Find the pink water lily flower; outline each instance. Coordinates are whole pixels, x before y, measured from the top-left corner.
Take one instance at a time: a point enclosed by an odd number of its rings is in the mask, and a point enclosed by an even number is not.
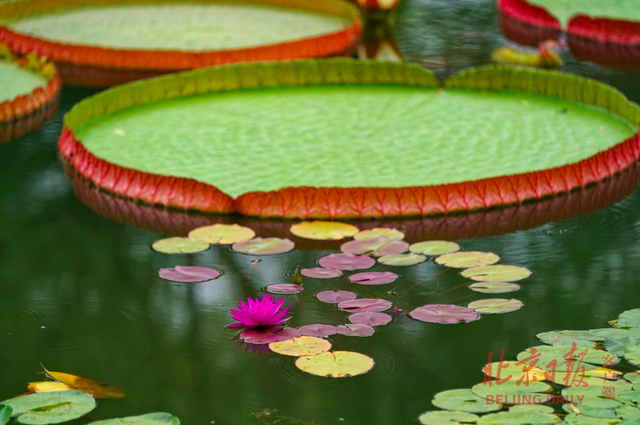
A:
[[[230,311],[232,318],[240,323],[233,323],[228,327],[263,327],[277,325],[285,322],[291,318],[286,316],[291,306],[287,307],[281,311],[280,310],[286,300],[282,297],[277,301],[269,294],[265,294],[261,300],[257,298],[248,298],[247,303],[240,301],[238,303],[238,310],[232,308]]]

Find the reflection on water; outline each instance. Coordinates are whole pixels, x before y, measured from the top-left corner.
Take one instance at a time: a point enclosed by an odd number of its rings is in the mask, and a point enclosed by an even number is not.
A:
[[[362,352],[378,362],[371,372],[353,379],[334,380],[312,377],[297,370],[289,357],[256,352],[234,340],[238,332],[225,328],[231,321],[228,310],[240,299],[260,294],[265,285],[290,282],[296,266],[315,267],[319,258],[338,247],[338,243],[315,244],[295,238],[299,249],[287,254],[256,259],[219,246],[198,255],[165,255],[152,252],[148,245],[165,234],[184,234],[190,228],[209,223],[213,218],[161,210],[110,197],[67,180],[57,158],[56,143],[64,110],[96,90],[65,87],[57,117],[24,139],[0,146],[0,341],[0,363],[4,364],[0,400],[26,392],[27,381],[41,380],[39,361],[49,368],[107,380],[128,393],[125,399],[103,401],[87,421],[166,410],[180,417],[185,424],[252,424],[251,413],[277,408],[280,415],[324,424],[385,425],[414,423],[419,414],[431,408],[429,401],[435,392],[474,385],[490,350],[511,356],[538,342],[534,335],[542,331],[602,327],[622,311],[640,306],[640,192],[636,191],[637,169],[590,189],[538,203],[477,214],[385,223],[405,230],[416,239],[442,238],[456,240],[467,250],[488,250],[503,256],[503,263],[525,266],[534,272],[512,296],[525,302],[523,308],[511,314],[487,316],[476,322],[459,326],[430,325],[412,320],[401,314],[369,338],[330,336],[336,349]],[[505,43],[493,0],[404,0],[398,11],[396,26],[399,49],[407,60],[432,65],[441,77],[468,66],[488,63],[492,50]],[[467,289],[468,280],[429,261],[413,267],[393,269],[401,275],[394,295],[384,295],[406,311],[427,303],[466,303],[488,297]],[[293,315],[291,327],[312,323],[343,324],[346,316],[331,305],[317,302],[312,295],[323,290],[355,290],[363,296],[377,296],[386,288],[355,286],[345,277],[332,280],[304,279],[305,292],[286,298]],[[612,83],[637,102],[640,98],[638,71],[607,68],[567,57],[565,69]],[[195,284],[170,283],[157,277],[157,269],[178,264],[217,267],[226,273],[217,280]],[[287,223],[253,222],[260,236],[290,236]],[[373,221],[357,224],[365,228],[381,224]]]

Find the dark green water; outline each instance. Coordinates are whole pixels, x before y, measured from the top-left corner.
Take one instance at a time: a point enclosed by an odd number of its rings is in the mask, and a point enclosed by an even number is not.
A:
[[[611,182],[555,201],[466,217],[389,223],[409,231],[408,239],[453,238],[465,248],[492,251],[504,257],[502,263],[528,266],[534,273],[519,292],[506,295],[524,301],[523,309],[507,315],[489,315],[467,326],[449,326],[420,323],[401,316],[368,338],[330,336],[335,349],[361,352],[374,358],[377,366],[364,376],[338,380],[317,378],[298,371],[290,357],[244,351],[227,325],[231,322],[228,311],[238,299],[258,295],[265,284],[289,282],[296,266],[310,267],[337,244],[298,241],[300,250],[251,264],[252,258],[218,247],[194,256],[170,256],[151,252],[149,244],[162,236],[206,223],[207,219],[138,208],[103,197],[81,186],[76,188],[93,207],[120,219],[104,218],[78,200],[58,161],[56,146],[63,113],[93,90],[65,87],[57,117],[38,132],[0,147],[0,362],[2,366],[0,400],[26,392],[27,382],[41,380],[39,361],[48,368],[106,380],[128,392],[126,399],[103,401],[84,421],[167,410],[181,418],[183,424],[252,424],[246,415],[268,408],[280,409],[281,414],[321,424],[412,424],[423,411],[431,409],[430,400],[435,393],[480,383],[489,351],[507,350],[507,358],[538,342],[534,334],[547,330],[601,327],[624,310],[640,307],[640,199],[637,173],[628,173]],[[406,0],[398,15],[398,45],[408,60],[428,65],[443,77],[465,67],[487,63],[492,50],[505,42],[499,30],[493,1]],[[431,262],[398,270],[397,296],[383,295],[406,310],[428,303],[465,303],[488,296],[466,290],[464,278]],[[312,298],[320,289],[354,289],[346,278],[328,281],[305,279],[306,290],[300,297],[288,296],[294,317],[292,327],[316,322],[341,324],[347,315]],[[577,61],[565,54],[566,70],[597,78],[619,88],[635,101],[640,101],[640,72],[617,70]],[[169,283],[154,276],[158,268],[190,263],[218,267],[226,275],[209,283],[189,285]],[[284,235],[288,225],[249,223],[259,228],[258,235]],[[357,287],[357,293],[369,296],[388,289]],[[121,223],[137,221],[159,231],[154,232]]]

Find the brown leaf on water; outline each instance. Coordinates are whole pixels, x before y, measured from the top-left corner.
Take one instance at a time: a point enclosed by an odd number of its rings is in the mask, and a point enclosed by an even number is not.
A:
[[[125,393],[119,389],[106,383],[92,379],[65,373],[59,372],[51,372],[42,366],[48,376],[60,382],[80,391],[90,394],[97,399],[105,399],[107,398],[116,399],[125,397]]]

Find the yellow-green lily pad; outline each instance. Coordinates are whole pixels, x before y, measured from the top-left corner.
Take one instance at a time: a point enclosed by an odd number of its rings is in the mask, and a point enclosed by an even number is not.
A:
[[[461,272],[462,276],[470,278],[475,281],[492,282],[512,282],[521,280],[528,277],[532,274],[531,271],[523,267],[507,265],[491,265],[489,266],[469,268]]]
[[[170,237],[172,238],[167,238],[156,241],[152,244],[152,249],[158,252],[169,254],[188,254],[202,252],[207,250],[210,248],[210,244],[201,240],[189,237]]]
[[[374,360],[370,357],[359,353],[346,351],[336,351],[334,352],[327,352],[311,356],[307,356],[299,357],[296,361],[296,367],[305,372],[322,377],[326,377],[339,378],[356,376],[367,372],[373,368],[374,364]]]

